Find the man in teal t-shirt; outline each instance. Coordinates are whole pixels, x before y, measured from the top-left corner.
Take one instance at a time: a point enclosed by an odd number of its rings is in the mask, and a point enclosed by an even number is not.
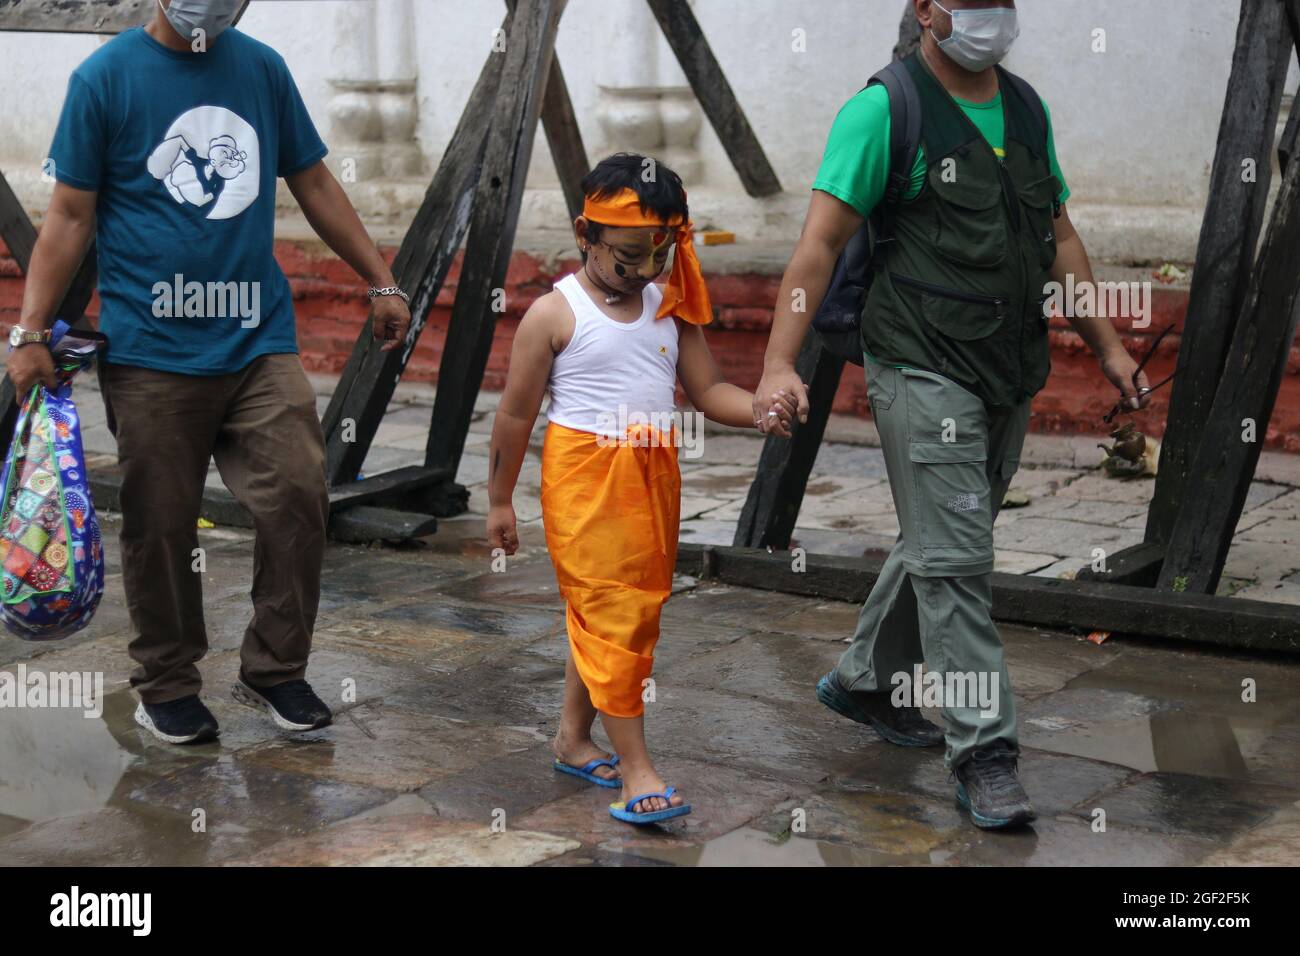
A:
[[[47,329],[91,239],[97,240],[100,328],[110,341],[99,371],[108,420],[118,445],[123,583],[134,632],[130,644],[138,723],[169,744],[198,743],[218,736],[217,722],[200,698],[199,661],[207,650],[196,526],[209,462],[215,457],[223,481],[252,515],[256,531],[252,620],[244,635],[235,699],[262,710],[281,728],[301,732],[329,724],[331,712],[304,680],[319,595],[329,504],[315,395],[298,358],[291,293],[273,254],[276,180],[283,176],[319,236],[372,286],[374,335],[390,350],[401,343],[411,320],[402,292],[322,158],[327,153],[283,60],[274,50],[231,27],[242,0],[161,0],[152,21],[105,43],[73,72],[48,161],[57,183],[29,266],[20,321],[12,336],[8,370],[20,398],[36,383],[55,384]]]
[[[1043,287],[1072,273],[1077,287],[1093,281],[1087,254],[1064,206],[1070,194],[1058,162],[1049,116],[1046,131],[1030,95],[995,69],[1019,33],[1014,0],[912,0],[922,31],[920,50],[900,64],[920,102],[922,148],[893,216],[893,241],[882,252],[861,319],[870,397],[901,532],[862,610],[852,644],[817,686],[818,699],[841,715],[870,726],[891,744],[946,747],[945,762],[955,774],[958,799],[980,828],[1015,827],[1034,820],[1034,810],[1018,778],[1015,709],[999,633],[990,616],[994,518],[1019,461],[1033,396],[1046,379],[1049,362]],[[801,419],[807,416],[806,389],[795,371],[796,356],[825,295],[837,258],[885,196],[891,150],[890,104],[886,87],[873,84],[850,99],[834,120],[799,241],[783,280],[754,408],[755,420],[762,429],[768,401],[780,390],[799,397]],[[1110,381],[1138,408],[1146,382],[1105,316],[1071,318]],[[918,708],[925,685],[912,686],[922,663],[944,689],[969,689],[971,697],[943,695],[943,730],[923,719]]]

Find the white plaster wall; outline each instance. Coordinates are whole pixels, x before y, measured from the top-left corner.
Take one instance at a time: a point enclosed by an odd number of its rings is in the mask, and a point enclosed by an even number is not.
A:
[[[1240,4],[1229,0],[1020,0],[1022,35],[1007,64],[1035,84],[1052,109],[1061,164],[1073,191],[1072,210],[1092,242],[1117,258],[1190,258],[1205,196]],[[787,196],[758,203],[745,196],[720,144],[706,122],[699,137],[704,169],[698,181],[689,183],[697,215],[749,238],[793,239],[834,113],[890,56],[903,0],[693,0],[696,13],[785,188]],[[0,165],[27,203],[38,211],[49,188],[36,175],[52,134],[69,72],[101,42],[97,37],[0,33]],[[638,0],[570,0],[556,44],[591,159],[618,145],[602,143],[596,113],[601,82],[659,84],[684,82],[663,39],[649,41],[658,53],[630,63],[628,51],[646,47],[618,32],[656,29]],[[413,0],[419,107],[418,137],[432,170],[450,136],[505,10],[500,0]],[[240,27],[283,53],[328,143],[329,77],[356,73],[347,38],[334,35],[334,10],[339,3],[374,3],[370,0],[254,0]],[[562,212],[544,139],[539,133],[522,226],[540,227]],[[1093,29],[1105,29],[1108,52],[1093,53]],[[791,49],[794,30],[805,31],[806,52]]]

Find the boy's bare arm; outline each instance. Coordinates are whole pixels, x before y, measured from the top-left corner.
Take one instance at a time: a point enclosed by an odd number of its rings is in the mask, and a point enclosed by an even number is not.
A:
[[[688,399],[697,410],[713,421],[737,427],[756,427],[753,408],[757,402],[754,394],[727,382],[713,359],[701,327],[679,321],[678,375]],[[764,405],[764,414],[775,408],[779,415],[764,420],[770,432],[789,438],[792,414],[797,407],[796,397],[773,394]]]
[[[56,182],[49,206],[29,262],[19,325],[30,332],[48,329],[94,234],[96,215],[97,192],[79,189]],[[48,349],[40,344],[20,346],[10,354],[6,367],[15,387],[16,399],[20,402],[38,380],[50,388],[55,386],[53,361]]]
[[[489,503],[492,508],[511,507],[514,490],[533,428],[545,394],[554,360],[557,335],[563,316],[558,313],[550,293],[533,304],[522,319],[515,335],[511,353],[507,382],[495,415],[489,453]]]

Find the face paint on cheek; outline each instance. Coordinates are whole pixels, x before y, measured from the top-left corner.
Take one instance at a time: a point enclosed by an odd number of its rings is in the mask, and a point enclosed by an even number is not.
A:
[[[618,276],[622,278],[627,278],[627,271],[625,267],[621,264],[615,262],[615,271]]]

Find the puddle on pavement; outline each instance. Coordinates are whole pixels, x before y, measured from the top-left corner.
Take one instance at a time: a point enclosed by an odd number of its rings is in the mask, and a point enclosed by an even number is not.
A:
[[[699,867],[726,866],[835,867],[858,866],[935,865],[945,863],[951,854],[941,849],[922,854],[888,854],[861,848],[786,834],[781,838],[750,827],[743,827],[698,845],[657,847],[641,843],[631,847],[608,846],[602,848],[680,866]]]
[[[102,716],[88,718],[80,708],[8,708],[0,713],[0,817],[32,823],[99,810],[111,806],[130,807],[126,796],[135,789],[156,779],[159,763],[169,766],[187,765],[206,756],[214,760],[218,744],[189,748],[182,754],[158,753],[144,740],[132,718],[137,702],[128,688],[104,694]]]
[[[1201,705],[1186,687],[1170,684],[1167,696],[1153,697],[1150,678],[1141,683],[1113,677],[1102,668],[1083,674],[1033,708],[1034,714],[1021,713],[1021,743],[1033,748],[1109,762],[1144,772],[1164,772],[1233,779],[1249,778],[1253,761],[1275,732],[1294,719],[1290,699],[1280,703],[1258,702],[1233,708],[1230,701],[1216,702],[1213,708]],[[1230,715],[1216,710],[1240,710]]]

